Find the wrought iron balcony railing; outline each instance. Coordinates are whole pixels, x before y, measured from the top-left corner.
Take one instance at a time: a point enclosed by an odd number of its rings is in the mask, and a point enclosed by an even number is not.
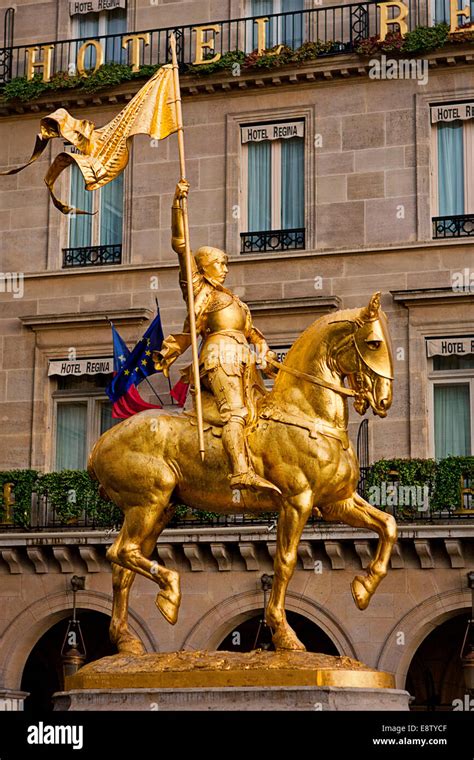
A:
[[[113,503],[103,504],[98,511],[95,498],[90,505],[87,499],[80,502],[80,507],[74,515],[60,507],[56,509],[46,493],[40,494],[32,490],[30,505],[20,508],[13,502],[0,508],[0,533],[25,532],[95,530],[118,530],[122,521],[121,513]],[[439,508],[432,507],[430,502],[431,496],[426,503],[424,496],[420,499],[417,487],[399,487],[400,496],[395,505],[384,504],[384,493],[379,491],[379,499],[373,500],[368,484],[372,467],[360,467],[359,493],[376,506],[394,515],[398,523],[440,524],[474,519],[474,480],[466,473],[461,477],[458,504]],[[188,530],[198,528],[226,527],[234,530],[242,526],[253,526],[266,525],[270,531],[276,528],[277,513],[254,515],[249,514],[219,515],[208,512],[178,510],[167,527]],[[325,521],[313,514],[308,521],[308,526],[321,526]],[[397,481],[397,473],[393,472],[393,483],[385,485],[395,485]],[[10,490],[4,500],[9,501],[11,494]]]
[[[122,244],[110,245],[93,246],[70,248],[63,249],[63,268],[102,266],[120,264],[122,260]]]
[[[144,40],[137,42],[140,51],[139,65],[161,65],[170,61],[169,41],[171,33],[176,33],[178,58],[182,65],[193,64],[198,54],[211,57],[214,53],[207,49],[202,50],[202,43],[211,39],[215,53],[225,54],[237,50],[249,53],[258,47],[258,19],[265,18],[265,48],[269,49],[278,44],[284,44],[295,49],[307,42],[321,42],[326,44],[326,55],[336,55],[353,50],[361,40],[378,34],[380,30],[380,13],[377,0],[367,2],[324,6],[304,10],[188,25],[87,38],[97,40],[102,63],[132,63],[133,45],[123,41],[132,34],[145,36],[146,46]],[[16,77],[26,75],[28,68],[28,48],[35,47],[36,63],[49,56],[51,64],[51,75],[63,72],[74,74],[77,69],[79,51],[87,40],[80,38],[71,40],[51,41],[33,45],[11,46],[0,49],[0,85]],[[428,26],[433,23],[429,0],[405,0],[410,12],[406,20],[410,30],[420,25]],[[89,46],[82,54],[85,70],[95,67],[97,53]],[[209,26],[214,27],[212,31],[195,31]],[[35,65],[35,71],[41,74],[41,68]]]
[[[241,254],[251,253],[274,252],[292,250],[301,250],[305,248],[305,228],[296,228],[294,229],[241,233]]]
[[[458,237],[469,237],[474,236],[474,214],[459,215],[435,217],[432,219],[433,227],[433,238],[440,239]]]

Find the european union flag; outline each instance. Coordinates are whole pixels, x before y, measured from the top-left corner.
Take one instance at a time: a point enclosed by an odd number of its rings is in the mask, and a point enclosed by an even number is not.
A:
[[[160,314],[159,312],[141,339],[130,353],[125,344],[113,327],[114,355],[114,368],[117,373],[105,390],[112,402],[116,402],[127,392],[131,385],[138,385],[143,379],[156,372],[152,358],[152,352],[161,350],[164,337],[161,322]]]
[[[111,323],[113,343],[114,369],[114,373],[119,373],[126,360],[130,356],[130,351],[113,324]]]

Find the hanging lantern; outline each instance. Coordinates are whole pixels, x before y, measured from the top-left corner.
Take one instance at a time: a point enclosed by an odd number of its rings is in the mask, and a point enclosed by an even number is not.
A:
[[[78,590],[83,590],[85,586],[85,577],[72,576],[71,581],[71,585],[73,593],[73,609],[72,618],[69,620],[67,629],[61,650],[61,655],[63,670],[63,678],[74,674],[85,664],[86,658],[86,650],[80,624],[76,614],[76,594]]]
[[[253,649],[271,650],[273,648],[272,639],[272,633],[266,621],[267,599],[267,594],[271,590],[273,582],[273,575],[269,575],[265,573],[260,577],[262,592],[263,590],[263,615],[259,622],[256,637],[254,642]]]

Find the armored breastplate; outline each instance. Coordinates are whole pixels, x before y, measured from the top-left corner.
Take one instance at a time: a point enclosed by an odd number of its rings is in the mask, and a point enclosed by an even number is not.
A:
[[[213,295],[208,308],[206,308],[207,318],[207,327],[206,332],[209,334],[223,330],[244,330],[246,322],[246,313],[245,309],[239,300],[230,294],[222,292],[216,291]]]

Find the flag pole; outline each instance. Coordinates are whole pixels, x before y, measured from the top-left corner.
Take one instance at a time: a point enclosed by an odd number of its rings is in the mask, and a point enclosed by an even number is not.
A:
[[[199,440],[199,449],[202,461],[204,461],[205,450],[204,445],[202,406],[197,341],[192,276],[191,255],[187,198],[183,197],[180,201],[183,215],[185,246],[185,255],[187,290],[187,300],[192,350],[192,363],[195,392],[194,396]],[[176,50],[176,41],[175,34],[170,34],[170,42],[173,68],[176,112],[178,127],[178,143],[181,179],[186,179],[185,162],[184,139],[179,73]]]
[[[167,381],[168,380],[169,391],[170,391],[171,404],[174,405],[174,400],[172,395],[171,394],[172,387],[170,378],[168,373]],[[158,314],[160,313],[158,299],[159,298],[155,297],[155,301],[157,313]]]

